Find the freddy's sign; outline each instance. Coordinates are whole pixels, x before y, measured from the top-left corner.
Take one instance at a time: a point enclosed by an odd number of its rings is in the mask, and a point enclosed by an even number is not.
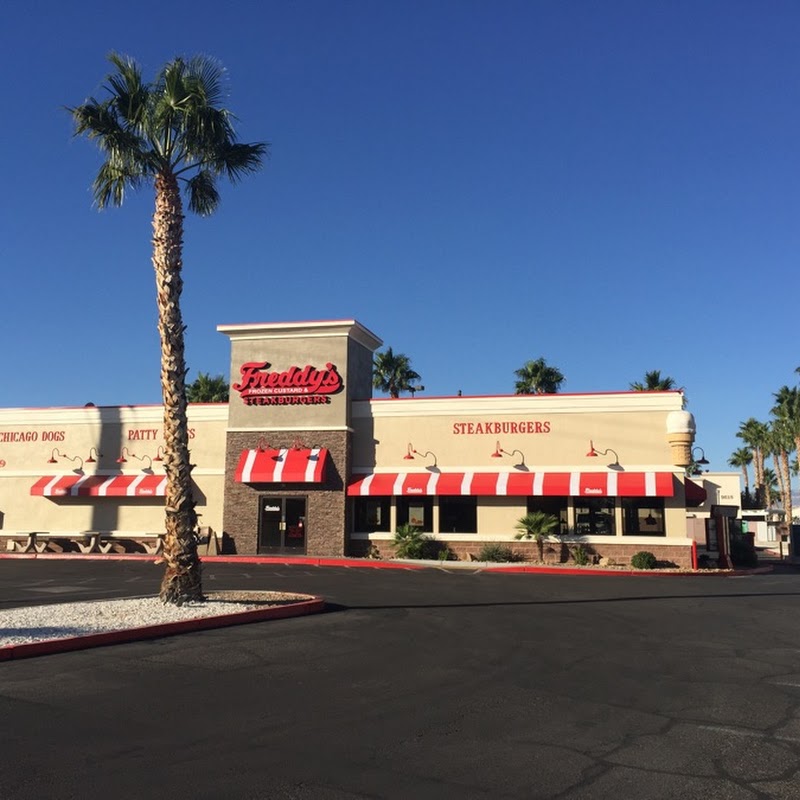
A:
[[[336,368],[332,363],[326,363],[325,368],[319,369],[309,364],[303,367],[292,366],[283,371],[270,371],[270,362],[247,362],[240,367],[241,381],[233,384],[232,388],[239,393],[244,403],[248,405],[313,405],[330,403],[330,395],[338,393],[343,387],[343,381]]]

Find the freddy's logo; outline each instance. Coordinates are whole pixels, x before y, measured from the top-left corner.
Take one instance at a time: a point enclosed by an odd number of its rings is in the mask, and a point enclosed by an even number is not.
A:
[[[303,367],[293,366],[283,371],[269,371],[270,362],[247,362],[240,367],[241,379],[239,383],[233,384],[232,388],[240,393],[243,402],[249,405],[310,405],[330,403],[330,396],[342,390],[343,382],[334,364],[327,362],[324,369],[318,369],[311,365]]]

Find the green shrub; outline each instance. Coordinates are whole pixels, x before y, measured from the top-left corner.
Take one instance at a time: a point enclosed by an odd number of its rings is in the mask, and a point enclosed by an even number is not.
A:
[[[435,558],[442,562],[445,561],[457,560],[456,555],[450,548],[446,542],[442,542],[429,537],[423,552],[426,552],[425,558]],[[430,551],[430,555],[426,554]]]
[[[639,569],[650,570],[656,568],[657,564],[657,560],[654,554],[648,551],[639,551],[632,556],[631,561],[632,568]]]
[[[516,560],[514,553],[509,547],[499,544],[487,544],[482,547],[477,556],[477,561],[492,562],[511,562]]]
[[[591,562],[591,557],[584,545],[580,544],[571,547],[571,555],[576,565],[581,566],[588,566]]]
[[[398,527],[393,540],[395,548],[394,554],[396,558],[433,560],[450,560],[454,555],[447,544],[436,540],[433,536],[423,533],[418,527],[407,524]]]
[[[423,558],[423,554],[425,543],[428,537],[416,526],[406,524],[397,527],[394,537],[394,553],[395,557],[400,558],[419,559]]]

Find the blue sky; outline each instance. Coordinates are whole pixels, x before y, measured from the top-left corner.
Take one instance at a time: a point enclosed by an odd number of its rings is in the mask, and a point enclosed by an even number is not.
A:
[[[430,395],[511,393],[517,367],[541,356],[566,374],[565,392],[621,391],[655,368],[685,387],[711,469],[725,469],[741,420],[767,419],[774,391],[795,382],[800,201],[800,6],[796,2],[461,0],[267,0],[230,4],[144,0],[133,7],[103,2],[33,2],[5,6],[0,37],[6,108],[14,111],[4,125],[1,260],[4,276],[1,323],[6,380],[0,387],[0,406],[160,403],[159,362],[150,243],[151,191],[131,196],[122,209],[94,210],[89,186],[100,160],[91,143],[74,137],[66,107],[100,92],[110,50],[135,56],[149,78],[173,55],[206,53],[227,67],[241,141],[270,141],[272,156],[262,172],[235,187],[222,185],[222,208],[210,219],[186,218],[184,307],[190,375],[228,372],[228,344],[216,324],[356,317],[396,350],[410,356]]]

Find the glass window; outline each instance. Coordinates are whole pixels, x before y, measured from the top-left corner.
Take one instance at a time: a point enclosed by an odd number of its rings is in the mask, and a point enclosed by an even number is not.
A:
[[[576,535],[615,535],[615,499],[611,497],[597,497],[593,498],[580,497],[574,498],[575,510]]]
[[[623,516],[623,535],[665,536],[664,501],[656,498],[623,498],[622,502]]]
[[[390,532],[390,497],[360,497],[355,499],[355,532]]]
[[[477,496],[444,496],[439,498],[439,508],[440,512],[439,529],[440,533],[477,533]]]
[[[568,534],[567,509],[568,502],[566,497],[550,497],[532,496],[527,498],[527,512],[540,511],[551,515],[555,517],[559,520],[559,528],[554,532],[558,535]]]
[[[397,526],[410,524],[425,532],[432,532],[433,520],[433,498],[428,496],[422,497],[410,497],[402,496],[397,498]]]

